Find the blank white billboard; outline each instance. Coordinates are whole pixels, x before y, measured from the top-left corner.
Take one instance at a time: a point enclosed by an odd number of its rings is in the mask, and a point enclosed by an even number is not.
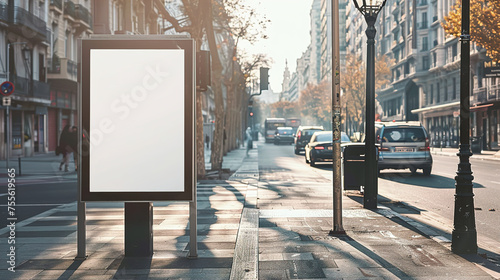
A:
[[[118,40],[90,39],[82,41],[82,101],[80,105],[81,121],[84,131],[88,131],[88,138],[87,148],[82,148],[81,180],[82,184],[82,201],[113,201],[191,200],[194,174],[193,162],[194,138],[194,73],[194,40]]]
[[[90,192],[124,192],[183,191],[184,185],[184,50],[141,50],[119,49],[93,49],[90,54],[90,104],[91,108],[90,123]]]

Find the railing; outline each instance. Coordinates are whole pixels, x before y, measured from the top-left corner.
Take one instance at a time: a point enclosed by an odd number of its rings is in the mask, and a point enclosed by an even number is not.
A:
[[[92,27],[92,18],[90,13],[86,7],[80,4],[77,4],[75,7],[76,15],[76,19],[78,19],[86,23],[91,27]]]
[[[50,3],[50,5],[52,5],[56,7],[60,10],[62,10],[63,5],[62,4],[62,0],[51,0]]]
[[[71,16],[72,18],[76,18],[75,8],[75,4],[73,2],[66,0],[66,2],[64,4],[64,11],[65,15]]]
[[[0,21],[8,22],[9,20],[8,6],[6,4],[0,3]]]
[[[37,81],[33,81],[33,97],[50,100],[50,86],[48,83]]]
[[[15,87],[15,95],[18,96],[28,96],[29,94],[29,79],[23,77],[17,76],[11,76],[11,82],[13,82]]]
[[[73,61],[66,58],[53,58],[49,59],[49,63],[48,74],[53,74],[47,78],[51,79],[66,79],[76,81],[78,72],[77,63]]]
[[[60,59],[56,56],[54,57],[49,59],[48,62],[49,66],[47,69],[48,73],[51,74],[60,74],[61,68],[61,64]]]
[[[472,104],[473,103],[483,103],[487,101],[486,94],[487,92],[485,87],[481,87],[483,88],[474,89],[473,92],[473,93],[470,98]]]
[[[500,100],[500,85],[497,84],[490,87],[488,91],[488,101],[496,101]]]
[[[9,22],[14,25],[18,25],[30,28],[32,30],[42,35],[46,40],[46,22],[24,9],[16,6],[8,7],[9,18]]]

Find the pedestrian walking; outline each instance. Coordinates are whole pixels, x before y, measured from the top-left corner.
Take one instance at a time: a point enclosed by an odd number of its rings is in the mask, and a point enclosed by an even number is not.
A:
[[[75,166],[75,171],[77,171],[77,148],[78,138],[77,127],[75,126],[73,126],[70,132],[70,136],[69,141],[70,139],[69,145],[73,154],[73,158]]]
[[[209,149],[210,138],[208,134],[206,134],[205,139],[207,149],[208,147]]]
[[[70,125],[66,125],[63,129],[61,133],[59,141],[59,145],[56,149],[56,154],[61,154],[62,156],[61,162],[58,170],[62,170],[63,165],[65,167],[64,171],[68,171],[69,157],[70,152],[71,154],[71,148],[70,146],[71,140]]]
[[[249,126],[246,131],[247,146],[246,153],[247,157],[249,152],[249,151],[252,147],[253,146],[252,135],[251,129]]]

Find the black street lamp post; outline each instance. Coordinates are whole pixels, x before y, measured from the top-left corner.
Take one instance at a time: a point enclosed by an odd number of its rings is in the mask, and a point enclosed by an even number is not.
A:
[[[470,126],[470,102],[469,98],[470,88],[470,8],[470,0],[462,0],[462,35],[460,36],[461,46],[460,94],[460,146],[458,154],[460,160],[455,179],[456,192],[455,197],[454,228],[452,232],[452,243],[451,247],[453,252],[459,254],[477,254],[477,235],[475,225],[475,218],[473,196],[473,178],[469,159],[471,155],[469,134]]]
[[[371,209],[377,209],[378,181],[378,169],[376,159],[375,134],[375,44],[375,40],[376,30],[374,25],[379,13],[385,4],[387,0],[354,0],[354,4],[364,17],[367,24],[367,28],[365,32],[367,36],[367,58],[366,81],[366,112],[365,135],[365,179],[364,202],[364,208]]]

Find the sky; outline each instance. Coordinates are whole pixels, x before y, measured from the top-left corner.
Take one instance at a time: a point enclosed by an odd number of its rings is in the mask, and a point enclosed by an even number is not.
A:
[[[272,20],[267,26],[266,34],[270,37],[266,40],[262,39],[253,45],[246,42],[241,42],[241,47],[249,54],[265,53],[274,61],[270,66],[269,75],[270,88],[275,92],[281,92],[283,79],[283,75],[285,68],[285,60],[288,60],[288,66],[291,74],[295,71],[296,65],[296,60],[302,56],[302,53],[306,51],[307,47],[310,43],[310,12],[312,4],[312,0],[245,0],[245,2],[254,7],[260,15],[265,15],[267,19]]]

